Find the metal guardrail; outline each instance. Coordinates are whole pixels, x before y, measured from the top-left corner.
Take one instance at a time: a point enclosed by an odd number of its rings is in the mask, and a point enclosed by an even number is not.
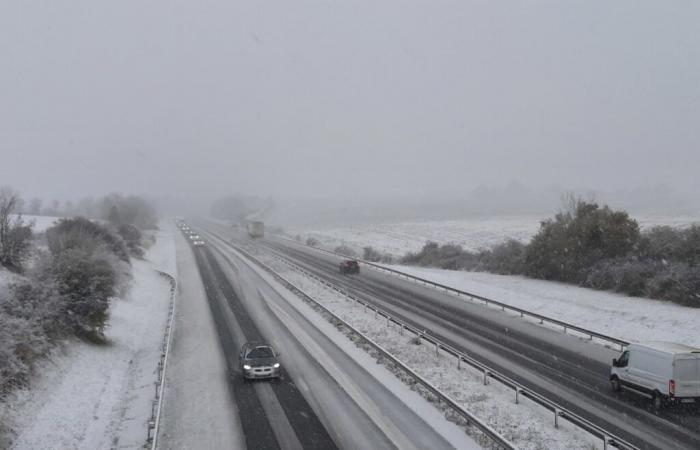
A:
[[[563,328],[564,332],[571,331],[575,331],[586,336],[590,339],[596,338],[619,346],[621,351],[630,344],[629,342],[555,319],[485,297],[438,283],[397,270],[383,266],[379,264],[358,258],[352,258],[372,268],[427,285],[457,296],[479,301],[488,306],[493,305],[498,307],[503,311],[509,311],[517,313],[522,317],[527,316],[539,320],[541,325],[545,322],[556,325]],[[277,237],[311,249],[343,258],[347,258],[347,256],[328,250],[307,245],[283,236],[275,236]]]
[[[515,450],[515,446],[486,424],[463,408],[455,401],[423,378],[379,345],[349,324],[302,290],[247,251],[237,246],[228,244],[270,274],[283,285],[327,314],[340,323],[373,349],[407,374],[425,389],[454,411],[466,421],[468,425],[473,425],[495,445],[494,449]]]
[[[387,323],[392,322],[401,327],[401,332],[408,331],[414,334],[421,339],[434,345],[437,353],[441,350],[457,358],[458,368],[463,362],[483,373],[484,385],[488,384],[488,379],[493,379],[514,390],[515,394],[515,403],[518,404],[521,396],[526,397],[554,414],[554,427],[559,428],[559,418],[563,419],[603,441],[603,448],[608,450],[609,446],[621,449],[638,450],[637,447],[611,433],[539,394],[525,387],[508,377],[479,362],[468,355],[441,341],[437,338],[407,323],[384,310],[358,298],[310,272],[276,255],[270,254],[276,259],[304,275],[321,283],[331,289],[373,311],[377,314],[387,319]]]
[[[175,311],[175,298],[177,290],[177,284],[175,279],[172,275],[159,270],[155,270],[162,276],[168,280],[170,284],[170,304],[161,350],[160,359],[158,363],[158,375],[155,384],[155,396],[152,404],[151,417],[148,422],[147,438],[145,447],[154,450],[157,448],[157,441],[165,387],[165,376],[170,348],[172,332],[172,327]]]

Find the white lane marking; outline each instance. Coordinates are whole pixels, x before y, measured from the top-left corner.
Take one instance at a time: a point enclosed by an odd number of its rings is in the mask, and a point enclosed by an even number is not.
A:
[[[304,450],[277,397],[269,384],[265,383],[255,383],[254,386],[267,417],[279,444],[282,449],[287,450]]]
[[[270,308],[270,309],[304,347],[318,361],[322,361],[322,365],[329,375],[337,381],[339,385],[368,416],[384,432],[386,436],[397,448],[404,449],[418,449],[391,419],[384,415],[373,399],[364,393],[362,389],[357,386],[353,379],[346,374],[337,364],[329,354],[325,351],[278,305],[264,294],[259,292]]]

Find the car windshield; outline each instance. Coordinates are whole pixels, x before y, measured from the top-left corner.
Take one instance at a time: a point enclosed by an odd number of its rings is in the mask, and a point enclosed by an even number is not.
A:
[[[258,347],[249,351],[246,356],[247,359],[270,358],[274,357],[274,353],[271,348],[267,347]]]

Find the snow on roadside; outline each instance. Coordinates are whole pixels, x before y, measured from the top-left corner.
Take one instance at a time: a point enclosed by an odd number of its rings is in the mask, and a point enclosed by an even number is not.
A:
[[[637,342],[653,340],[670,341],[700,347],[700,334],[697,327],[700,322],[700,309],[686,307],[667,302],[651,299],[632,297],[614,293],[594,290],[556,282],[529,279],[524,277],[500,275],[478,272],[454,271],[440,269],[393,265],[389,267],[403,272],[537,313],[624,340]]]
[[[106,332],[111,344],[104,346],[96,346],[81,342],[68,342],[41,364],[38,378],[33,381],[31,389],[17,392],[4,406],[9,408],[5,416],[15,434],[14,449],[31,449],[67,448],[76,449],[133,448],[142,447],[146,439],[146,422],[150,416],[156,371],[169,303],[169,283],[154,271],[162,267],[167,270],[174,265],[174,245],[172,231],[156,232],[157,241],[148,252],[144,261],[134,260],[132,285],[127,297],[113,300]]]
[[[390,352],[442,391],[449,395],[466,409],[481,419],[521,449],[591,449],[603,447],[601,442],[570,424],[560,424],[559,429],[554,428],[552,414],[524,399],[518,407],[514,402],[514,394],[512,390],[494,381],[484,387],[482,373],[469,368],[465,363],[459,370],[455,360],[442,353],[436,355],[434,347],[413,344],[410,334],[401,335],[397,327],[386,327],[386,320],[371,313],[363,312],[363,308],[354,302],[297,272],[275,259],[263,254],[256,255],[279,273],[361,332]]]

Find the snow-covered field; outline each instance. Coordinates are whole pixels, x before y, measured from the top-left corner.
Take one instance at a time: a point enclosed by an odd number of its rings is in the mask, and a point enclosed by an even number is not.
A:
[[[287,231],[291,236],[313,237],[320,241],[322,247],[332,249],[342,244],[351,247],[361,254],[362,247],[371,246],[383,252],[402,257],[405,253],[419,251],[427,241],[458,244],[468,250],[476,250],[488,248],[512,238],[525,243],[537,232],[540,222],[545,216],[521,216],[482,217],[460,220],[386,223],[329,228],[322,228],[306,230],[292,229]],[[700,214],[696,216],[655,216],[651,215],[634,217],[643,229],[659,225],[667,225],[681,227],[700,222]]]
[[[361,253],[363,247],[371,246],[383,252],[398,256],[421,249],[427,241],[442,243],[457,243],[467,249],[475,250],[491,246],[509,239],[514,239],[525,242],[538,230],[540,217],[531,216],[517,216],[515,217],[496,217],[446,221],[404,222],[349,226],[345,228],[323,228],[308,230],[288,230],[291,235],[301,235],[304,239],[312,237],[320,241],[324,248],[332,249],[339,245],[346,245]]]
[[[46,216],[23,215],[21,216],[25,223],[33,224],[32,228],[34,233],[40,233],[45,231],[56,223],[62,217]]]
[[[169,285],[154,269],[161,269],[172,273],[175,259],[172,230],[156,232],[156,243],[148,250],[145,261],[134,260],[132,286],[125,298],[113,299],[106,333],[111,343],[106,346],[96,346],[81,342],[68,342],[43,362],[30,390],[18,391],[3,407],[7,408],[1,415],[14,432],[14,449],[83,449],[140,448],[146,441],[146,422],[150,416],[157,368],[169,302]]]
[[[641,298],[583,288],[562,283],[486,273],[447,270],[406,266],[388,266],[403,272],[537,313],[628,341],[659,340],[677,342],[700,347],[700,334],[697,329],[700,322],[700,309],[686,307],[663,301]]]
[[[260,258],[289,280],[364,334],[392,353],[424,378],[452,397],[466,409],[481,419],[521,449],[589,449],[601,448],[603,444],[567,422],[554,429],[552,414],[526,400],[515,406],[513,391],[494,381],[484,387],[483,374],[464,365],[458,369],[455,360],[443,353],[436,354],[434,348],[426,345],[415,345],[410,334],[400,334],[398,327],[387,327],[385,319],[366,312],[354,302],[293,270],[273,258],[258,254]]]

